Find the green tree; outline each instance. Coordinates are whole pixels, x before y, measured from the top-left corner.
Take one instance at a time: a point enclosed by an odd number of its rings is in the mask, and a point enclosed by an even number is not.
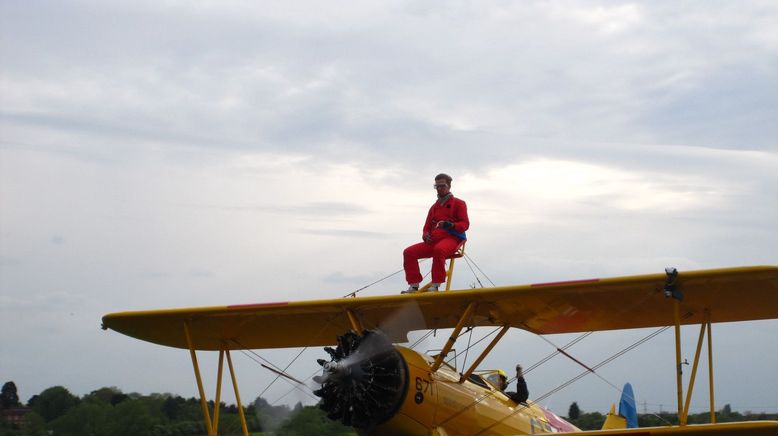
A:
[[[577,406],[577,402],[574,402],[570,405],[568,413],[568,418],[571,420],[575,420],[579,418],[580,414],[580,410],[578,404]]]
[[[144,405],[144,399],[130,401],[125,401],[114,407],[111,416],[111,435],[122,436],[148,435],[152,433],[155,426],[162,423],[160,420],[154,418],[147,408]]]
[[[110,429],[112,407],[110,404],[97,400],[93,399],[84,401],[69,410],[62,416],[50,422],[50,425],[56,435],[71,436],[106,436],[111,434]]]
[[[355,435],[353,428],[344,426],[340,423],[329,419],[317,406],[307,406],[292,415],[278,430],[276,434],[280,436],[301,436],[314,434],[319,435],[339,436],[344,435]]]
[[[21,429],[20,436],[48,436],[49,434],[44,421],[42,417],[34,412],[29,412],[25,417],[25,422]]]
[[[571,423],[583,430],[596,430],[601,429],[603,424],[605,420],[605,416],[598,412],[593,412],[591,413],[580,413],[579,417],[575,420],[571,420]]]
[[[2,390],[0,392],[0,409],[7,409],[17,407],[20,405],[17,391],[17,387],[13,381],[8,381],[2,386]]]
[[[273,431],[281,425],[290,416],[291,412],[288,406],[284,405],[278,406],[272,406],[264,399],[258,396],[253,404],[254,411],[257,418],[263,431]]]
[[[69,410],[78,404],[79,399],[71,394],[67,389],[61,386],[55,386],[45,390],[31,399],[29,403],[30,407],[37,413],[47,422],[49,422],[65,414]]]
[[[105,403],[112,403],[113,398],[119,394],[123,395],[120,389],[116,387],[103,387],[92,392],[83,398],[85,399],[92,398],[98,400]]]

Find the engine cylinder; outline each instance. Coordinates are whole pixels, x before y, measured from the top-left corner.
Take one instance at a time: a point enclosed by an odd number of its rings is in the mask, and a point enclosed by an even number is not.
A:
[[[350,331],[337,338],[337,345],[335,349],[329,347],[325,348],[331,358],[329,362],[319,359],[323,369],[322,375],[313,378],[321,387],[313,393],[321,398],[319,406],[329,418],[357,428],[367,429],[388,421],[399,409],[407,392],[408,386],[408,368],[402,356],[383,333],[377,330],[366,330],[360,335]]]

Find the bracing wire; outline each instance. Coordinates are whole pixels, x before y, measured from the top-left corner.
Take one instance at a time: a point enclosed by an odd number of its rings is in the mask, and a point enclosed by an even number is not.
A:
[[[360,292],[372,286],[382,282],[404,271],[404,269],[400,269],[371,283],[363,286],[350,293],[346,294],[341,298],[355,297]],[[252,351],[254,355],[281,373],[286,374],[287,369],[292,366],[309,347],[305,347],[282,369],[263,358],[258,354]],[[473,264],[492,285],[495,286],[491,280],[472,259],[469,255],[464,256],[465,261],[481,288],[484,287],[480,279],[473,268]],[[464,350],[466,362],[468,350],[490,336],[499,329],[492,332],[475,342],[471,344],[473,327],[469,327],[467,331],[459,335],[459,338],[464,334],[469,332],[470,336],[468,347]],[[409,348],[413,349],[435,332],[431,330],[415,342]],[[277,374],[275,378],[263,389],[259,396],[264,395],[281,376]],[[293,384],[293,388],[281,396],[276,402],[285,397],[299,387]],[[305,380],[309,379],[319,371],[317,370]],[[455,358],[463,352],[455,353],[454,358]],[[253,358],[251,359],[262,365],[260,362]],[[245,354],[251,358],[245,351],[240,350]],[[424,262],[428,259],[422,259],[420,263]],[[242,345],[235,341],[239,345],[245,349]],[[426,279],[429,273],[424,276]]]
[[[456,354],[445,362],[450,364],[451,360],[452,361],[461,354],[466,352],[470,348],[474,347],[495,333],[502,329],[502,327],[497,327],[497,328],[487,334],[477,341],[471,345],[467,345],[469,346],[464,350],[454,353]],[[466,332],[461,334],[460,333],[460,337],[464,334],[468,333]],[[468,328],[472,330],[472,327]]]
[[[490,282],[493,287],[496,286],[494,283],[481,269],[472,259],[467,253],[465,253],[463,258],[467,259],[473,263],[473,264],[484,277]]]
[[[383,281],[404,271],[404,269],[400,269],[400,270],[394,272],[380,279],[362,287],[354,291],[343,296],[343,298],[351,297],[355,297],[357,293],[361,292],[369,287],[379,283]]]
[[[670,326],[665,326],[655,331],[597,364],[592,367],[587,369],[581,373],[557,387],[535,399],[534,402],[540,402],[570,385],[576,381],[591,373],[596,375],[601,379],[621,393],[622,391],[612,383],[606,380],[600,375],[596,373],[596,370],[618,358],[642,344],[670,328]],[[522,409],[518,408],[517,409],[475,434],[476,436],[483,433],[517,413]],[[511,381],[515,380],[515,376],[512,380]]]
[[[404,271],[404,268],[394,272],[382,278],[360,288],[354,291],[343,296],[343,298],[352,297],[356,297],[356,294],[370,287],[383,281],[400,273]],[[424,263],[427,259],[422,259],[420,263]]]
[[[286,366],[283,370],[285,374],[287,370],[308,348],[309,347],[304,347]],[[273,381],[267,385],[259,395],[260,397],[278,380],[281,376],[277,374]]]
[[[443,425],[462,413],[464,413],[467,409],[476,405],[485,399],[489,397],[489,395],[483,395],[464,407],[459,411],[440,423],[439,425]],[[525,374],[540,366],[560,353],[558,350],[553,352],[540,361],[532,365],[525,370]],[[568,348],[593,333],[594,332],[587,332],[579,336],[561,348],[564,350]],[[493,331],[477,342],[476,344],[497,331],[501,328],[498,328]],[[515,381],[517,377],[512,377],[507,383],[509,384]]]
[[[276,367],[274,365],[263,358],[252,350],[241,349],[239,351],[248,357],[255,362],[262,365],[257,358],[267,363],[271,366]],[[301,385],[285,378],[283,379],[293,387],[291,391],[297,390],[303,393],[309,397],[313,399],[318,401],[318,399],[305,390],[301,388]],[[303,386],[309,390],[312,390],[308,386],[303,384]]]
[[[465,350],[465,358],[464,356],[462,367],[466,367],[468,354],[469,354],[469,349],[471,348],[472,336],[474,328],[472,327],[468,327],[469,333],[468,344]]]
[[[468,257],[464,257],[465,262],[478,283],[480,288],[484,288],[483,284],[473,268],[470,262],[467,258]]]

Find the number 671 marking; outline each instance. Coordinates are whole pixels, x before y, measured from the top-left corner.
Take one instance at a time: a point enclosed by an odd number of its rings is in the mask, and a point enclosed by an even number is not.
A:
[[[429,391],[430,396],[432,393],[432,385],[430,381],[428,380],[423,379],[419,377],[415,377],[415,386],[417,391],[420,392],[426,393]]]

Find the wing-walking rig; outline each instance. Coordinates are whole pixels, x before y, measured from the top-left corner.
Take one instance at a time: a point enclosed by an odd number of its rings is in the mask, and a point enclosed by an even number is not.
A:
[[[219,402],[224,358],[227,360],[240,413],[242,409],[230,350],[324,346],[331,360],[320,359],[322,374],[315,379],[322,386],[314,393],[322,398],[319,405],[331,418],[355,427],[361,434],[390,435],[517,435],[580,430],[533,402],[515,403],[476,371],[478,366],[511,327],[539,334],[568,333],[675,326],[679,426],[610,430],[583,434],[663,435],[710,434],[778,434],[778,421],[715,424],[713,383],[711,323],[778,319],[778,266],[758,266],[679,272],[672,268],[657,274],[413,294],[114,313],[103,316],[103,327],[149,342],[189,350],[209,436],[215,436],[218,428],[218,406],[212,419],[207,406],[196,351],[219,351],[216,406]],[[461,372],[445,362],[463,328],[494,326],[499,331],[473,363]],[[706,334],[710,376],[711,425],[687,425],[686,421],[702,347]],[[407,342],[409,332],[430,329],[454,329],[445,345],[435,357],[392,344]],[[700,324],[700,333],[685,399],[681,379],[680,326]],[[385,321],[411,304],[420,315],[392,324]],[[243,434],[249,435],[243,419]]]

